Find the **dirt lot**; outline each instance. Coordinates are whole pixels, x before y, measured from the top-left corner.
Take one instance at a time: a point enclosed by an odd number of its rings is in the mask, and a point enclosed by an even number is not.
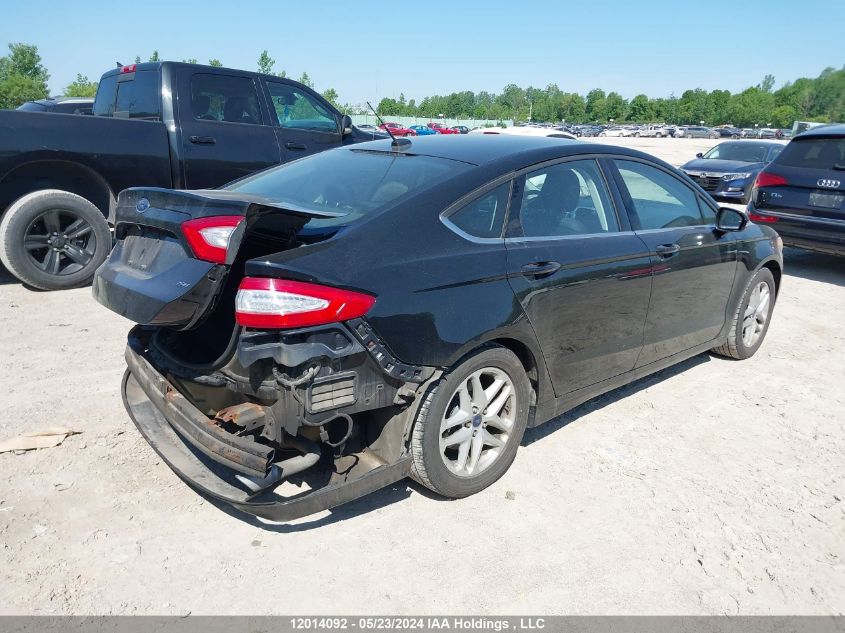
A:
[[[842,614],[845,601],[845,260],[789,251],[783,286],[767,341],[754,359],[739,363],[703,355],[585,405],[553,422],[529,432],[509,474],[485,492],[462,501],[445,501],[406,481],[355,503],[288,525],[268,526],[205,501],[176,478],[138,435],[122,406],[119,389],[126,322],[93,302],[89,289],[50,293],[31,292],[0,272],[0,439],[59,423],[83,431],[55,448],[0,456],[0,613],[52,614],[317,613],[431,613]],[[679,139],[609,140],[639,146],[677,165],[714,143]]]

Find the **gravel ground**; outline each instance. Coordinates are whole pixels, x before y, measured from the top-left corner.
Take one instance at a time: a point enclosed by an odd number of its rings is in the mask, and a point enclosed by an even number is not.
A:
[[[845,609],[845,363],[845,260],[790,250],[782,291],[765,344],[753,359],[740,363],[703,355],[593,401],[528,434],[509,473],[487,491],[459,502],[440,499],[407,481],[346,506],[287,525],[268,525],[208,502],[184,485],[141,439],[123,409],[119,393],[126,322],[93,302],[89,289],[49,293],[32,292],[0,272],[0,438],[61,423],[83,432],[55,448],[0,456],[0,614],[432,613],[841,614]],[[608,140],[613,143],[636,145],[677,165],[714,143],[679,139]]]

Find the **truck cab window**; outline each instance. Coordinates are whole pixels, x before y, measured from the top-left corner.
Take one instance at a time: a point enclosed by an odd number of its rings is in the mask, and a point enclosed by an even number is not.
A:
[[[267,83],[279,125],[285,128],[292,128],[330,132],[338,132],[338,122],[334,114],[322,105],[317,99],[295,86],[273,81]]]
[[[196,119],[214,121],[251,124],[262,124],[257,94],[253,80],[249,78],[210,74],[195,74],[191,80],[191,101],[193,114]]]

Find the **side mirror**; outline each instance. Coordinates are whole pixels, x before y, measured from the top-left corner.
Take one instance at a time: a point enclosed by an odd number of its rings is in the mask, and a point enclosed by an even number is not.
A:
[[[341,120],[341,124],[342,134],[345,136],[352,133],[352,129],[353,125],[350,115],[343,115]]]
[[[700,152],[696,154],[696,158],[703,158],[703,154],[704,153]]]
[[[728,207],[720,207],[717,212],[716,219],[716,229],[723,231],[741,231],[747,226],[748,218],[745,213],[736,209]]]

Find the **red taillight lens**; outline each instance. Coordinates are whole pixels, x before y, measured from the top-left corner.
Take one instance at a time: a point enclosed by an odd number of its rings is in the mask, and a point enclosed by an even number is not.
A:
[[[134,73],[136,70],[136,64],[129,64],[131,65],[126,65],[122,67],[120,72],[123,73]]]
[[[184,235],[196,257],[202,260],[220,264],[226,264],[229,244],[234,232],[245,219],[243,216],[212,216],[185,221],[181,226]]]
[[[749,218],[752,222],[761,223],[774,223],[778,221],[778,218],[774,216],[752,212],[749,214]]]
[[[782,176],[764,171],[761,171],[755,180],[754,187],[759,188],[766,187],[783,186],[788,184],[787,180]]]
[[[377,299],[370,295],[309,283],[279,279],[246,277],[241,282],[236,298],[236,320],[241,326],[257,328],[290,328],[305,327],[343,321],[360,317],[369,311]]]

